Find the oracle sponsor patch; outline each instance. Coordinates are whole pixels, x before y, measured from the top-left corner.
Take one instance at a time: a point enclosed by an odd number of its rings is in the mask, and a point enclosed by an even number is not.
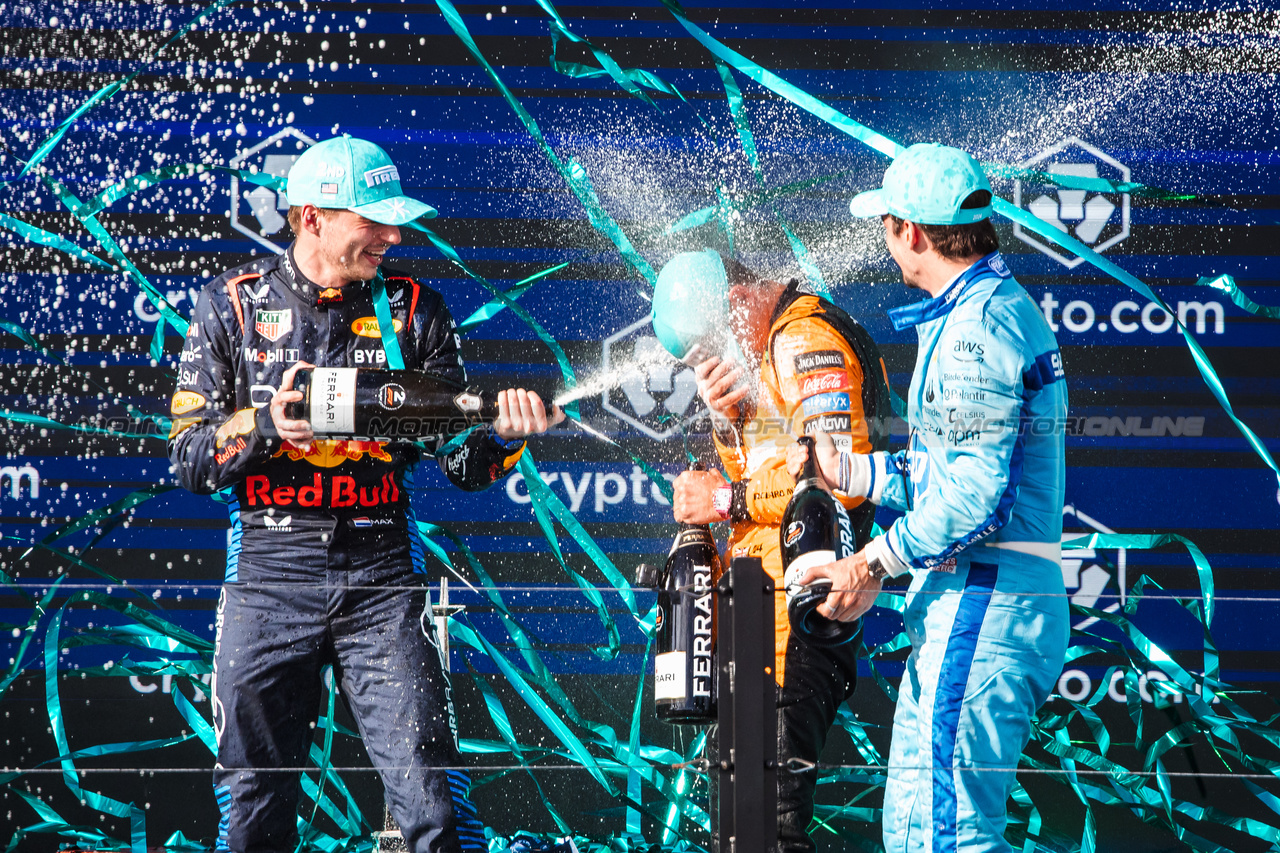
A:
[[[842,391],[847,391],[850,387],[847,370],[823,370],[800,378],[800,384],[799,397],[804,398],[825,392]]]
[[[799,354],[795,356],[793,362],[796,373],[802,375],[821,370],[844,369],[846,365],[844,355],[836,350],[818,350]]]

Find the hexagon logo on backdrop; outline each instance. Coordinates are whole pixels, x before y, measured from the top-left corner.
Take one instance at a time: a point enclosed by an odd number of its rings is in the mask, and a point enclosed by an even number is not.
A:
[[[663,440],[679,432],[679,427],[701,417],[704,410],[699,401],[694,371],[669,355],[653,334],[650,318],[646,316],[604,340],[602,348],[602,373],[607,376],[616,371],[620,374],[617,382],[602,393],[602,408],[654,439]]]
[[[284,193],[262,186],[241,181],[237,176],[232,176],[230,190],[230,221],[232,228],[275,253],[282,253],[285,249],[270,238],[285,231],[288,204]],[[242,169],[256,165],[262,173],[284,177],[303,151],[317,141],[292,127],[286,127],[238,154],[230,163],[231,168]]]
[[[1127,549],[1074,549],[1062,551],[1062,568],[1064,585],[1072,603],[1098,609],[1100,601],[1113,577],[1119,594],[1118,601],[1114,596],[1102,601],[1101,610],[1116,612],[1124,604],[1127,588]],[[1063,528],[1084,528],[1086,532],[1063,532],[1064,542],[1092,532],[1111,533],[1116,532],[1072,505],[1063,507]],[[1084,629],[1098,620],[1090,617],[1080,621],[1076,627]],[[1114,550],[1116,555],[1113,564],[1099,552],[1104,551],[1109,554]]]
[[[1018,180],[1014,184],[1014,204],[1099,252],[1105,251],[1127,238],[1130,232],[1130,195],[1126,193],[1098,193]],[[1116,182],[1130,181],[1130,169],[1102,151],[1075,137],[1070,137],[1026,160],[1021,166],[1054,175],[1107,179]],[[1015,224],[1014,235],[1069,268],[1079,266],[1084,260]]]

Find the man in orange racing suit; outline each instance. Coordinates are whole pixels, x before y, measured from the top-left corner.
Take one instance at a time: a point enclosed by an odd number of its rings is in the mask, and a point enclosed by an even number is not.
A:
[[[695,366],[699,392],[712,412],[715,442],[729,485],[717,471],[687,471],[675,481],[675,520],[696,523],[732,521],[729,555],[759,557],[779,593],[784,589],[778,527],[796,484],[786,467],[786,449],[800,435],[823,432],[850,452],[864,452],[887,446],[891,413],[884,363],[866,330],[833,303],[804,289],[799,283],[764,280],[739,263],[709,250],[675,256],[662,270],[654,298],[654,330],[669,351]],[[778,686],[779,842],[782,853],[814,850],[807,828],[813,816],[816,771],[802,762],[817,763],[839,706],[854,690],[860,638],[836,647],[818,647],[791,633],[785,596],[775,596],[775,667]],[[843,498],[860,543],[870,538],[874,506],[862,500]],[[726,328],[732,336],[717,346],[715,330]],[[757,366],[755,383],[747,381],[746,370]],[[699,322],[711,334],[698,334]]]

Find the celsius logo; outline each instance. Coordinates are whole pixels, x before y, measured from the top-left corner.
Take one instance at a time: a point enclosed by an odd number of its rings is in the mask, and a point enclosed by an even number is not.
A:
[[[602,395],[602,408],[652,438],[662,440],[678,433],[682,425],[697,419],[704,411],[697,401],[697,386],[693,370],[670,356],[653,335],[651,320],[646,316],[604,340],[602,344],[602,374],[618,376],[617,387],[606,388]]]
[[[1014,204],[1061,231],[1071,235],[1100,253],[1129,237],[1130,225],[1130,197],[1129,193],[1095,192],[1090,190],[1063,188],[1032,180],[1020,180],[1014,183]],[[1075,137],[1069,137],[1026,160],[1021,166],[1054,176],[1110,180],[1113,184],[1130,181],[1130,169],[1102,151]],[[1014,235],[1071,269],[1084,261],[1015,224]]]

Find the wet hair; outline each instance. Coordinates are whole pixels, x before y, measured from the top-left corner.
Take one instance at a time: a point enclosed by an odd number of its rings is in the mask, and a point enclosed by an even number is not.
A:
[[[722,253],[721,257],[726,273],[727,281],[730,286],[758,284],[763,281],[760,275],[740,262]]]
[[[967,259],[976,255],[984,256],[999,249],[998,237],[991,222],[988,218],[975,223],[952,225],[932,225],[916,223],[942,258],[955,261]],[[968,196],[961,205],[961,209],[983,208],[991,203],[991,193],[985,190],[976,190]],[[900,234],[906,221],[889,213],[894,235]]]
[[[295,236],[299,235],[301,230],[301,226],[302,206],[290,206],[287,215],[287,223]],[[321,216],[331,216],[339,211],[323,208],[317,208]]]

